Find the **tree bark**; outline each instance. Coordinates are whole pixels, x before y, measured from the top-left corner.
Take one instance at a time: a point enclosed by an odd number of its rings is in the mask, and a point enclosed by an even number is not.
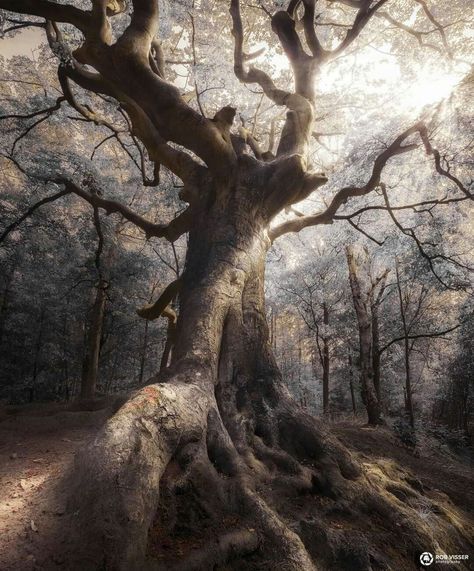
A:
[[[374,386],[377,398],[382,407],[381,384],[381,365],[380,342],[379,327],[378,308],[377,304],[372,304],[371,308],[372,322],[372,355],[374,378]]]
[[[36,384],[37,378],[40,368],[40,361],[41,353],[43,345],[43,336],[44,322],[45,310],[42,306],[40,310],[39,324],[39,328],[37,338],[35,345],[33,367],[32,372],[31,385],[29,398],[30,402],[33,402],[36,392]]]
[[[323,357],[322,361],[323,371],[323,413],[328,416],[329,413],[329,384],[330,366],[329,343],[327,328],[329,324],[329,313],[328,308],[326,303],[323,303],[323,323],[325,327],[325,332],[323,338]]]
[[[214,487],[212,497],[204,491],[198,499],[202,509],[222,515],[229,512],[250,518],[261,529],[270,549],[293,570],[315,568],[300,536],[286,526],[281,518],[254,490],[250,477],[267,479],[277,466],[284,466],[292,485],[314,488],[328,495],[338,495],[349,480],[358,476],[359,469],[339,443],[293,401],[283,383],[271,349],[264,302],[264,278],[265,256],[270,244],[264,224],[246,198],[248,192],[228,196],[226,204],[216,202],[199,217],[190,235],[188,253],[182,280],[175,344],[170,365],[126,403],[106,425],[97,439],[77,462],[70,508],[77,516],[80,543],[89,547],[88,555],[82,549],[78,567],[104,560],[106,569],[142,569],[146,551],[148,529],[161,502],[180,500],[174,491],[178,481],[185,477],[196,485],[203,480]],[[299,461],[313,463],[316,471],[301,467]],[[163,519],[173,509],[169,505],[161,509]],[[174,523],[162,522],[173,529]]]
[[[377,425],[382,424],[381,409],[374,383],[373,349],[372,318],[371,314],[370,291],[369,285],[363,283],[364,279],[362,275],[368,275],[368,271],[361,272],[359,268],[366,263],[366,253],[360,249],[347,245],[346,250],[349,272],[349,276],[354,306],[358,323],[359,337],[360,372],[361,397],[367,412],[369,425]]]
[[[352,410],[355,417],[357,411],[356,408],[356,404],[354,388],[353,383],[353,368],[352,357],[350,353],[349,354],[348,358],[349,376],[349,382],[351,398]]]
[[[83,362],[83,367],[81,381],[80,399],[84,401],[88,401],[93,399],[95,395],[97,382],[101,340],[107,295],[106,294],[108,283],[101,277],[96,287],[96,291],[89,328],[86,337],[86,349]]]
[[[406,413],[408,414],[410,426],[414,429],[415,423],[413,401],[412,395],[410,361],[410,343],[405,304],[403,299],[403,295],[400,277],[398,259],[396,262],[396,275],[400,314],[402,324],[404,347],[405,377],[405,401]]]

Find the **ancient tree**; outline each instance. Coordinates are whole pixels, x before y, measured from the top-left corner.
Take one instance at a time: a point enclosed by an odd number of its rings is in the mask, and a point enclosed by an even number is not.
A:
[[[218,538],[192,550],[182,562],[167,561],[168,569],[209,569],[234,559],[238,568],[266,568],[273,562],[281,568],[301,571],[322,568],[381,568],[384,548],[360,543],[354,530],[329,530],[337,509],[348,519],[370,512],[402,537],[406,552],[405,569],[443,533],[445,546],[463,544],[462,525],[438,508],[428,528],[413,506],[390,497],[418,498],[423,493],[420,485],[403,472],[367,473],[325,429],[292,400],[281,378],[269,343],[264,302],[265,257],[272,243],[284,234],[354,216],[343,206],[378,189],[388,162],[421,146],[433,160],[433,167],[453,184],[462,199],[472,198],[469,191],[453,173],[445,170],[425,124],[418,121],[391,140],[376,158],[365,184],[342,186],[322,211],[272,224],[275,218],[327,182],[327,176],[313,170],[308,152],[318,105],[316,89],[320,67],[348,50],[388,0],[341,2],[353,8],[353,19],[339,45],[330,49],[322,45],[315,26],[315,0],[292,1],[271,15],[271,27],[288,59],[294,78],[294,89],[278,87],[267,73],[251,64],[253,55],[244,46],[245,33],[239,0],[230,0],[230,26],[234,42],[234,72],[242,83],[259,88],[271,102],[287,112],[276,147],[264,151],[245,126],[234,127],[236,107],[226,106],[209,119],[188,104],[176,86],[167,81],[166,58],[159,40],[159,1],[153,0],[92,0],[92,8],[46,0],[0,0],[0,7],[16,14],[11,19],[21,22],[21,15],[40,17],[52,49],[59,59],[58,78],[63,92],[56,105],[67,103],[86,119],[102,126],[108,122],[88,106],[80,104],[73,85],[117,104],[127,118],[134,138],[141,142],[158,178],[162,167],[181,179],[180,197],[188,207],[167,225],[154,223],[118,201],[103,196],[98,179],[77,180],[59,175],[45,177],[62,192],[76,195],[109,214],[119,213],[150,237],[174,241],[187,232],[189,243],[184,271],[154,302],[139,311],[149,320],[166,314],[178,295],[179,309],[168,365],[110,419],[76,465],[70,509],[78,540],[73,550],[80,569],[144,569],[149,528],[155,520],[161,535],[172,535],[184,522],[198,527],[203,520],[215,522]],[[80,47],[70,52],[63,30],[64,25],[73,26],[84,38]],[[312,498],[306,515],[298,514],[298,501],[284,501],[305,494]],[[131,7],[126,25],[114,26],[123,16]],[[387,196],[384,208],[393,211]],[[320,498],[329,498],[330,508]]]

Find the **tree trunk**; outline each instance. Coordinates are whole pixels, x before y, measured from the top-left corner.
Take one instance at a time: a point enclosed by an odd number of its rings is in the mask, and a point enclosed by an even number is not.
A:
[[[353,383],[353,370],[352,357],[350,353],[349,354],[348,358],[349,376],[349,382],[351,398],[352,410],[355,417],[357,411],[356,408],[356,404],[354,388]]]
[[[175,343],[176,333],[176,321],[172,318],[168,318],[165,346],[164,347],[160,363],[160,371],[168,367],[172,353],[173,347]]]
[[[372,304],[371,310],[372,318],[372,359],[373,363],[374,385],[376,395],[380,406],[382,406],[381,387],[381,366],[380,343],[379,329],[378,308],[377,304]]]
[[[160,501],[180,502],[173,489],[185,475],[196,487],[205,477],[207,484],[186,509],[198,511],[188,516],[193,520],[203,510],[224,516],[230,512],[251,520],[263,529],[268,541],[285,561],[289,556],[292,562],[288,569],[314,569],[313,564],[302,540],[255,491],[248,476],[266,478],[278,465],[298,488],[316,488],[329,495],[338,494],[347,478],[357,477],[359,470],[342,446],[292,400],[281,379],[270,345],[264,305],[264,269],[266,252],[270,244],[265,231],[250,205],[242,198],[226,205],[225,212],[217,207],[208,212],[190,233],[189,246],[180,295],[180,311],[171,363],[152,384],[139,391],[105,426],[100,436],[77,464],[71,509],[77,512],[83,544],[90,547],[89,560],[91,570],[101,552],[109,569],[141,569],[146,549],[147,533]],[[299,460],[312,462],[320,468],[314,474],[299,464]],[[169,506],[162,510],[163,519],[174,510]],[[163,525],[174,527],[177,522],[162,521]],[[213,487],[213,494],[207,494],[208,485]],[[84,552],[80,563],[84,567]]]
[[[140,364],[138,383],[140,386],[143,382],[143,379],[148,347],[148,337],[149,321],[145,319],[142,347],[141,349]]]
[[[6,277],[6,281],[2,296],[0,298],[0,347],[1,349],[4,334],[5,330],[5,325],[8,308],[10,301],[10,297],[15,273],[15,269],[16,265],[14,263],[11,268],[8,272]]]
[[[323,337],[323,358],[322,362],[323,370],[323,412],[325,415],[329,415],[329,381],[330,367],[329,344],[328,336],[327,331],[327,327],[329,324],[329,312],[326,303],[323,303],[323,322],[325,326],[325,333]]]
[[[415,425],[413,402],[412,395],[411,381],[410,358],[409,338],[406,336],[404,340],[404,347],[405,369],[406,374],[405,377],[406,403],[406,408],[409,419],[410,425],[413,429]]]
[[[414,428],[415,424],[413,403],[412,394],[411,381],[410,358],[409,333],[406,316],[406,310],[402,290],[399,270],[398,259],[396,265],[396,271],[397,287],[399,298],[399,307],[404,339],[404,350],[405,372],[405,403],[406,413],[408,414],[410,426]]]
[[[347,246],[346,250],[353,301],[358,323],[359,337],[360,371],[360,375],[361,397],[368,414],[368,424],[373,425],[382,424],[381,409],[375,388],[374,381],[373,354],[372,319],[370,307],[369,287],[363,283],[363,278],[359,270],[360,266],[364,264],[366,258],[365,253],[360,250],[358,251],[352,246]]]
[[[363,558],[357,569],[369,570],[369,552],[350,529],[335,535],[327,532],[336,509],[366,514],[371,513],[404,536],[410,555],[430,540],[421,525],[414,531],[395,504],[390,503],[378,480],[370,483],[344,447],[328,433],[324,425],[303,411],[291,398],[282,380],[271,349],[264,303],[264,266],[269,242],[266,231],[246,193],[228,196],[225,204],[215,202],[202,213],[190,233],[187,259],[181,280],[180,307],[174,348],[169,366],[142,388],[108,421],[93,442],[77,458],[71,482],[72,497],[68,506],[76,561],[71,560],[68,569],[129,571],[154,570],[261,569],[271,566],[292,571],[341,568],[340,561]],[[147,541],[167,544],[184,535],[188,539],[177,551],[159,549],[159,562],[147,560]],[[383,560],[371,547],[370,558]],[[307,506],[305,516],[301,511],[302,502]]]
[[[86,348],[84,357],[81,384],[80,399],[84,401],[88,401],[94,398],[96,391],[101,341],[105,310],[106,300],[106,291],[109,284],[101,277],[96,287],[96,293],[91,315],[90,325],[86,337]]]
[[[39,321],[39,327],[37,339],[35,344],[33,365],[31,383],[29,398],[31,403],[35,398],[37,377],[39,372],[40,366],[40,360],[41,352],[43,344],[43,338],[44,320],[45,312],[44,307],[41,307]]]

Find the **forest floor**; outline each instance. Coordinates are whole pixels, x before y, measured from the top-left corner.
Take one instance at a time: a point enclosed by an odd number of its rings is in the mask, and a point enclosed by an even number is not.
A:
[[[20,407],[9,407],[0,416],[0,571],[28,571],[50,569],[53,561],[60,570],[65,568],[61,547],[53,543],[54,531],[61,523],[61,518],[65,512],[66,492],[63,480],[71,466],[76,452],[98,429],[105,417],[104,411],[81,412],[67,410],[64,405],[49,404]]]
[[[61,547],[55,544],[52,539],[65,511],[66,489],[62,482],[72,464],[75,454],[98,429],[106,417],[105,411],[80,412],[67,410],[64,405],[35,405],[19,408],[11,407],[0,414],[0,571],[35,571],[56,568],[64,571],[67,567]],[[474,475],[468,462],[459,460],[451,454],[440,454],[435,451],[424,454],[416,454],[398,441],[388,429],[372,429],[344,421],[333,426],[336,436],[365,462],[383,458],[392,460],[409,470],[429,489],[438,490],[447,495],[454,504],[472,517],[474,513]]]
[[[450,452],[439,447],[425,447],[413,450],[402,444],[392,432],[387,429],[376,429],[365,426],[355,426],[351,423],[340,423],[333,426],[333,433],[351,450],[359,453],[360,460],[370,462],[377,459],[386,458],[393,460],[402,467],[411,471],[422,483],[425,489],[438,490],[446,494],[456,506],[474,517],[474,457],[467,455],[461,458]]]

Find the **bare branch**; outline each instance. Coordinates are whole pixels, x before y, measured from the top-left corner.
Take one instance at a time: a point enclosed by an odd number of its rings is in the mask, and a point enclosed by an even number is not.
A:
[[[51,2],[47,0],[0,0],[0,9],[7,10],[16,13],[41,17],[50,20],[72,24],[82,31],[87,31],[91,23],[91,14],[68,4],[60,4],[55,2]]]
[[[148,239],[152,237],[163,237],[170,241],[177,239],[177,234],[181,235],[186,232],[190,228],[184,223],[189,221],[182,215],[174,220],[169,224],[156,224],[144,218],[133,211],[127,206],[117,201],[109,199],[103,198],[95,191],[89,192],[85,190],[78,185],[71,181],[60,177],[53,180],[56,184],[64,184],[66,189],[81,197],[88,202],[95,208],[100,208],[106,211],[107,215],[114,213],[118,213],[143,231]],[[180,223],[177,228],[178,218]]]
[[[67,99],[63,96],[57,97],[57,99],[55,104],[49,107],[33,112],[26,114],[9,114],[0,116],[0,120],[11,119],[28,119],[33,118],[39,115],[45,114],[49,114],[60,109],[61,104]]]
[[[385,240],[381,241],[377,240],[376,238],[372,236],[362,228],[355,223],[350,219],[348,219],[349,224],[355,229],[369,239],[378,245],[381,246],[385,243]]]
[[[438,150],[432,147],[428,134],[428,130],[424,124],[420,124],[419,129],[420,136],[422,140],[427,154],[434,157],[435,166],[436,170],[440,175],[445,177],[452,181],[461,191],[464,194],[470,199],[474,199],[474,195],[469,192],[460,181],[460,180],[449,172],[449,170],[443,168],[441,164],[441,159],[440,154]]]
[[[440,337],[457,329],[462,325],[457,323],[457,325],[441,331],[429,332],[414,334],[406,336],[408,339],[413,340],[424,338],[433,338]],[[397,342],[405,340],[405,336],[402,337],[394,338],[380,349],[379,352],[380,356],[384,352],[390,347]]]
[[[442,41],[447,53],[448,53],[449,57],[452,57],[452,54],[448,44],[443,26],[435,19],[433,15],[429,9],[427,4],[425,0],[414,0],[420,5],[421,5],[424,12],[427,17],[430,21],[435,27],[438,31],[441,37]]]
[[[0,236],[0,243],[4,241],[9,234],[16,229],[19,225],[33,214],[39,208],[44,205],[55,201],[62,197],[71,193],[70,189],[64,189],[54,194],[44,198],[40,200],[31,206],[26,212],[13,222],[7,226]]]
[[[361,0],[357,2],[351,3],[351,5],[355,5],[358,9],[353,25],[347,32],[339,46],[330,52],[331,58],[341,54],[360,34],[370,20],[374,15],[388,0],[380,0],[371,7],[372,0]]]
[[[135,212],[125,205],[115,200],[103,198],[92,177],[86,177],[84,181],[84,186],[88,186],[91,190],[86,190],[68,178],[62,177],[41,177],[30,174],[20,163],[10,156],[6,156],[6,158],[13,162],[20,171],[27,177],[44,182],[50,182],[59,185],[64,185],[65,189],[59,193],[35,205],[33,211],[43,204],[56,199],[66,194],[73,193],[85,200],[94,208],[100,208],[106,211],[107,215],[117,213],[143,231],[148,239],[152,237],[161,237],[173,242],[190,229],[193,219],[193,212],[191,206],[187,208],[179,215],[168,224],[157,224],[150,221]],[[30,214],[22,217],[18,222],[14,223],[15,227]],[[7,233],[11,232],[11,228]]]
[[[323,211],[315,214],[291,220],[283,223],[270,231],[270,237],[273,240],[286,233],[291,232],[297,232],[306,227],[322,224],[328,224],[332,223],[339,208],[347,202],[350,198],[354,197],[363,196],[373,191],[379,184],[381,175],[383,170],[390,158],[403,153],[409,152],[418,146],[414,144],[409,144],[403,145],[404,141],[419,130],[419,125],[416,124],[405,131],[392,142],[376,159],[373,166],[371,175],[368,181],[364,186],[358,187],[353,186],[345,187],[338,191],[327,208]]]

